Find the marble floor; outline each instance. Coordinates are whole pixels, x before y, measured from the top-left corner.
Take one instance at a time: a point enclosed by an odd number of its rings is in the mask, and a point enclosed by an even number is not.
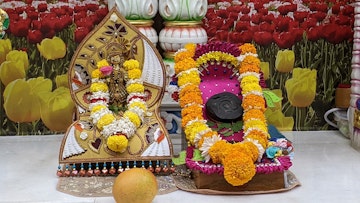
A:
[[[329,203],[334,202],[349,203],[360,202],[360,152],[350,146],[350,140],[344,137],[337,131],[307,131],[303,132],[282,132],[285,136],[293,142],[295,149],[295,154],[293,165],[290,169],[302,184],[290,191],[273,194],[249,195],[203,195],[186,192],[180,190],[163,195],[157,195],[152,203],[182,202],[195,202],[218,203],[222,201],[227,203],[238,202],[266,203],[273,202],[309,203],[316,202]],[[58,203],[79,202],[114,203],[113,197],[80,198],[56,191],[57,179],[55,172],[58,162],[58,153],[62,135],[45,136],[0,137],[0,202],[53,202]]]

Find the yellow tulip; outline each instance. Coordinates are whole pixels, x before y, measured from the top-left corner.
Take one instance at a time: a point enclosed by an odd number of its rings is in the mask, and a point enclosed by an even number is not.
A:
[[[26,71],[29,67],[29,61],[27,52],[23,51],[13,50],[9,52],[6,57],[6,61],[22,61],[24,64],[24,68]]]
[[[292,78],[287,80],[285,83],[285,88],[287,93],[288,99],[289,100],[291,105],[297,107],[306,107],[308,106],[314,101],[316,92],[316,76],[317,72],[318,71],[305,68],[294,68]]]
[[[276,59],[275,62],[275,67],[277,71],[285,73],[293,71],[295,59],[295,55],[293,51],[291,50],[279,50],[277,53]]]
[[[11,41],[8,39],[0,39],[0,64],[6,60],[6,56],[12,49]]]
[[[68,76],[67,74],[63,74],[61,75],[57,75],[55,79],[56,87],[64,87],[69,88]]]
[[[263,74],[264,80],[265,80],[269,79],[270,75],[270,73],[269,62],[260,62],[260,67],[261,71]]]
[[[61,132],[65,132],[68,127],[70,126],[73,121],[73,117],[75,108],[75,105],[71,97],[70,90],[64,87],[60,87],[51,92],[52,93],[43,94],[41,98],[41,119],[47,128],[53,131]]]
[[[57,59],[62,58],[65,56],[66,52],[66,46],[64,42],[61,38],[55,36],[51,39],[47,38],[43,39],[40,44],[37,44],[37,47],[41,55],[48,60],[53,60]]]
[[[289,131],[293,130],[294,122],[294,118],[292,117],[285,117],[285,116],[281,110],[276,110],[274,111],[270,109],[265,110],[265,114],[268,124],[271,124],[281,131]]]
[[[24,66],[24,62],[21,60],[17,60],[19,61],[7,61],[3,62],[0,66],[0,79],[2,83],[6,86],[11,82],[17,79],[24,79],[26,76],[25,68]]]
[[[14,122],[32,122],[40,119],[40,103],[38,97],[32,93],[30,85],[23,79],[19,79],[13,81],[7,85],[4,91],[4,109],[6,114],[8,118]]]

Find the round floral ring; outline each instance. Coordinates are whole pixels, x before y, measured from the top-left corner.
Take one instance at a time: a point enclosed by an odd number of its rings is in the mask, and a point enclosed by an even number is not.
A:
[[[91,95],[90,100],[91,102],[89,106],[90,112],[90,117],[102,136],[107,140],[107,147],[112,151],[121,153],[125,152],[128,145],[128,141],[136,132],[136,131],[141,125],[148,107],[145,101],[144,87],[141,78],[141,69],[137,60],[131,59],[124,62],[123,67],[127,71],[129,79],[126,83],[126,90],[128,94],[126,105],[126,110],[120,118],[116,115],[108,108],[109,98],[109,88],[106,82],[106,78],[111,76],[113,71],[113,67],[109,65],[107,61],[104,59],[97,63],[98,68],[91,72],[92,80],[90,88]]]

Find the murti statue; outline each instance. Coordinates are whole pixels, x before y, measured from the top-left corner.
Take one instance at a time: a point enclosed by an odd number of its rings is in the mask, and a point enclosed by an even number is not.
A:
[[[125,47],[120,44],[116,43],[111,43],[107,48],[107,59],[109,64],[113,66],[113,71],[107,80],[110,95],[109,104],[109,109],[114,111],[115,113],[122,112],[126,110],[126,101],[128,94],[126,90],[126,83],[128,79],[127,72],[123,67],[123,63],[128,59],[129,51]]]

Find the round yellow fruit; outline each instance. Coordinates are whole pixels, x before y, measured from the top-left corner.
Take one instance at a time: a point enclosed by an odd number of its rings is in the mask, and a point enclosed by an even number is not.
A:
[[[151,203],[154,198],[158,192],[158,186],[157,181],[155,175],[151,172],[143,168],[133,168],[123,172],[116,177],[112,190],[113,197],[117,203]]]

